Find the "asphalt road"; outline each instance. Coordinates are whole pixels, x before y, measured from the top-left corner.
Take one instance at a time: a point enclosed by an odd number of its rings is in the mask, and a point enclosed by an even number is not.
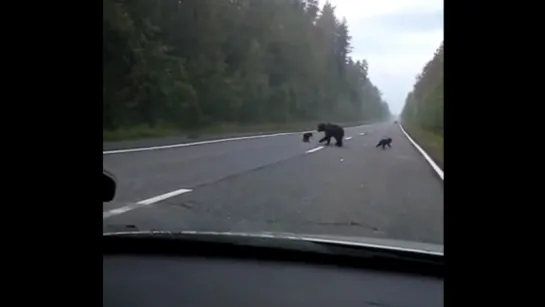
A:
[[[443,244],[443,182],[424,158],[405,136],[398,126],[390,122],[346,129],[345,147],[338,148],[334,146],[322,147],[316,143],[322,134],[315,133],[310,143],[303,143],[300,133],[166,149],[103,155],[104,167],[116,175],[119,186],[114,202],[103,204],[103,230],[108,231],[125,231],[134,226],[138,229],[277,232],[348,235],[396,239]],[[393,140],[392,149],[374,148],[382,136],[390,136]],[[179,195],[166,194],[174,191]]]

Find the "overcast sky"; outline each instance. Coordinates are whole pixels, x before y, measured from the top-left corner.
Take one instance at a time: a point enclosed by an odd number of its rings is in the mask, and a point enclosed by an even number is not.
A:
[[[351,56],[355,59],[367,59],[369,66],[369,74],[372,81],[383,92],[383,99],[388,102],[392,113],[399,114],[402,110],[407,93],[412,89],[416,75],[420,73],[426,62],[430,60],[443,39],[443,0],[328,0],[336,7],[335,11],[338,18],[346,17],[352,39],[352,52]],[[320,0],[321,8],[327,0]]]

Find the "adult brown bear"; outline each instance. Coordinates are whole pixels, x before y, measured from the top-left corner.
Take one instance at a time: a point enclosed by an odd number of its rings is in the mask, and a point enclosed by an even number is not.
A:
[[[325,136],[321,139],[320,138],[319,143],[326,141],[326,145],[330,145],[331,138],[334,138],[336,142],[335,146],[341,147],[343,146],[344,130],[341,126],[329,123],[319,123],[317,131],[320,132],[324,132]]]

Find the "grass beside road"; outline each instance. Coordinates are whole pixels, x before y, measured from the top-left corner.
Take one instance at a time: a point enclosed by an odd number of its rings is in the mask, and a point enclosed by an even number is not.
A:
[[[310,130],[315,130],[318,122],[305,122],[303,123],[264,124],[258,125],[241,125],[229,124],[217,125],[198,130],[182,130],[165,127],[156,127],[152,128],[147,126],[141,126],[125,129],[121,129],[113,131],[103,130],[103,141],[120,141],[159,138],[175,136],[181,136],[191,140],[198,139],[209,136],[226,137],[235,137],[250,133],[267,133],[299,131]],[[354,126],[366,124],[371,122],[358,121],[360,122],[353,122],[341,123],[342,126]]]
[[[443,169],[444,157],[444,139],[443,135],[422,129],[413,125],[403,125],[403,127],[413,140],[428,154],[441,169]]]
[[[147,126],[143,125],[137,127],[120,129],[116,130],[103,130],[103,141],[113,141],[130,140],[150,138],[158,138],[162,137],[180,135],[181,133],[180,131],[172,128],[164,127],[157,127],[151,128]]]

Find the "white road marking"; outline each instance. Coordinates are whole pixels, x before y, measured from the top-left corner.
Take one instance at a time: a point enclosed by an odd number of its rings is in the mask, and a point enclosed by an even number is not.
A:
[[[402,131],[408,139],[417,149],[424,157],[427,161],[432,167],[441,179],[444,180],[444,172],[439,167],[419,145],[410,137],[404,129],[401,124],[398,124]]]
[[[175,196],[192,191],[191,189],[179,189],[174,191],[160,195],[147,199],[138,202],[133,204],[103,212],[103,219],[113,216],[121,214],[135,209],[141,207],[153,204],[171,197]]]
[[[138,204],[145,205],[150,205],[168,198],[192,191],[191,189],[179,189],[168,193],[157,196],[138,202]]]
[[[132,204],[123,207],[111,210],[107,212],[103,212],[103,218],[107,217],[124,213],[129,211],[139,206],[135,205],[137,204]]]
[[[314,148],[306,151],[307,155],[309,153],[311,153],[315,152],[324,148],[324,146],[320,146],[315,148]]]
[[[202,141],[190,143],[186,143],[167,145],[138,148],[123,149],[103,151],[103,155],[114,154],[128,153],[132,152],[149,151],[165,149],[184,147],[224,142],[242,140],[261,138],[269,137],[282,136],[304,133],[309,132],[314,132],[314,130],[307,130],[309,131],[290,132],[251,136],[237,137],[221,139]],[[344,127],[347,128],[357,128],[369,126],[373,126],[375,124],[366,124],[358,126],[350,127]]]
[[[360,135],[365,135],[367,133],[364,132],[362,133],[358,134]]]
[[[174,148],[193,146],[206,144],[210,144],[224,142],[240,140],[252,139],[269,137],[290,135],[300,133],[311,132],[313,131],[303,131],[301,132],[297,132],[281,133],[262,135],[254,136],[238,137],[232,138],[203,141],[198,142],[177,144],[169,145],[157,146],[142,148],[123,149],[106,151],[103,152],[103,155],[112,154],[116,154],[134,152],[149,151]]]
[[[346,137],[345,140],[349,140],[353,138],[354,137]]]

